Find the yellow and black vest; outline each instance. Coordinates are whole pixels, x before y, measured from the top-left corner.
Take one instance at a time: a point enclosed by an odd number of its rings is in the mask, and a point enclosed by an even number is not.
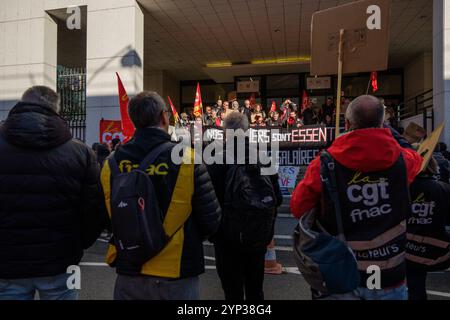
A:
[[[147,170],[151,178],[160,173],[164,179],[176,179],[173,190],[163,224],[166,234],[171,234],[178,230],[170,240],[166,247],[156,256],[147,262],[138,270],[121,270],[118,266],[117,273],[122,274],[135,275],[137,274],[169,278],[179,278],[181,275],[181,265],[185,234],[184,226],[180,228],[184,221],[186,221],[190,215],[192,210],[192,196],[194,192],[194,153],[192,149],[186,148],[184,154],[183,163],[178,166],[171,164],[163,163],[157,161],[152,167]],[[110,196],[111,186],[111,171],[108,162],[106,161],[101,172],[101,182],[103,189],[108,212],[111,218]],[[113,245],[109,245],[106,261],[109,265],[114,266],[118,265],[116,259],[118,259],[116,249]],[[128,161],[123,160],[119,164],[120,171],[130,170],[135,166]],[[178,169],[172,172],[167,170],[170,167]],[[154,188],[158,187],[157,181]],[[169,157],[166,161],[170,161]]]
[[[370,266],[378,266],[381,271],[381,288],[387,288],[401,284],[405,279],[405,271],[406,219],[410,206],[410,199],[407,180],[406,166],[401,155],[392,167],[382,171],[365,173],[351,170],[335,161],[337,186],[342,213],[344,232],[349,246],[353,251],[356,257],[361,280],[360,285],[366,287],[367,278],[373,274],[367,271]],[[324,227],[332,234],[337,234],[337,230],[333,205],[323,184],[322,213],[319,219]]]
[[[412,202],[410,215],[407,221],[407,239],[406,256],[408,268],[417,268],[428,271],[434,271],[447,269],[450,265],[450,236],[446,231],[447,217],[450,213],[450,186],[430,176],[420,175],[414,182],[411,187]]]

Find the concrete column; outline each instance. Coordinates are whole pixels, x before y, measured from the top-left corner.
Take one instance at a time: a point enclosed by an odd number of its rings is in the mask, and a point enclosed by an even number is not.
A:
[[[170,96],[173,103],[174,103],[175,107],[179,109],[180,103],[180,87],[179,80],[177,79],[168,72],[164,70],[149,70],[145,72],[144,89],[150,91],[154,91],[161,95],[169,106],[167,97]]]
[[[433,0],[433,86],[435,121],[435,126],[445,123],[445,128],[441,140],[450,145],[450,1],[444,0]]]
[[[57,37],[57,25],[41,6],[32,9],[31,2],[7,1],[0,1],[0,44],[0,121],[6,118],[10,110],[20,98],[25,90],[34,85],[46,85],[56,90],[56,59]]]
[[[144,66],[144,14],[135,0],[123,0],[120,7],[110,8],[108,0],[97,1],[95,6],[88,6],[87,55],[87,122],[86,141],[89,145],[99,140],[99,121],[103,118],[109,120],[119,120],[120,116],[117,83],[115,72],[118,72],[130,97],[143,90],[144,84],[143,70]]]

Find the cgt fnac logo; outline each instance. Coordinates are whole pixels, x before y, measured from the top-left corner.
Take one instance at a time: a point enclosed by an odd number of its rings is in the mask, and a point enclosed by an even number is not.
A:
[[[100,143],[109,143],[113,140],[117,138],[120,139],[123,143],[124,137],[124,136],[122,132],[122,128],[121,121],[109,120],[101,120],[100,123]]]

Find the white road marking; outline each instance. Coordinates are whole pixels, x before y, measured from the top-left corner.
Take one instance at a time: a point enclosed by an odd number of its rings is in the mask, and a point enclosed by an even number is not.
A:
[[[205,256],[204,257],[205,260],[215,261],[216,260],[215,257]]]
[[[298,268],[294,267],[283,267],[283,272],[285,273],[292,274],[296,274],[300,275],[301,274],[298,270]],[[204,267],[206,268],[204,269],[209,270],[216,270],[216,266],[210,265],[208,265]]]
[[[277,218],[290,218],[295,219],[295,217],[290,214],[279,214],[278,213]]]
[[[436,291],[427,290],[427,294],[432,295],[444,297],[446,297],[450,298],[450,293],[448,293]]]
[[[288,235],[276,235],[275,234],[274,239],[281,239],[288,240],[292,240],[292,236]]]
[[[104,267],[108,267],[109,265],[107,263],[93,262],[82,262],[78,265],[83,266],[89,266]]]

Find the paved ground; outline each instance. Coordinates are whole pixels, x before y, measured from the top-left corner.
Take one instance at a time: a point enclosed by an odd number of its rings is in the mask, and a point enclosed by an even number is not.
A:
[[[271,300],[310,300],[310,295],[309,288],[303,278],[296,269],[292,254],[289,247],[290,244],[289,235],[295,224],[295,220],[282,215],[277,221],[276,233],[277,235],[277,256],[278,260],[285,268],[285,273],[277,276],[267,275],[264,284],[266,299]],[[98,241],[95,245],[87,251],[83,259],[81,285],[82,286],[80,298],[88,300],[107,300],[112,299],[115,276],[114,270],[103,264],[106,250],[106,244],[102,242]],[[214,252],[212,245],[205,245],[205,255],[207,270],[205,274],[201,276],[201,298],[209,300],[223,299],[223,295],[218,277],[215,269]],[[428,281],[429,299],[445,299],[450,300],[450,272],[442,272],[430,274]]]

